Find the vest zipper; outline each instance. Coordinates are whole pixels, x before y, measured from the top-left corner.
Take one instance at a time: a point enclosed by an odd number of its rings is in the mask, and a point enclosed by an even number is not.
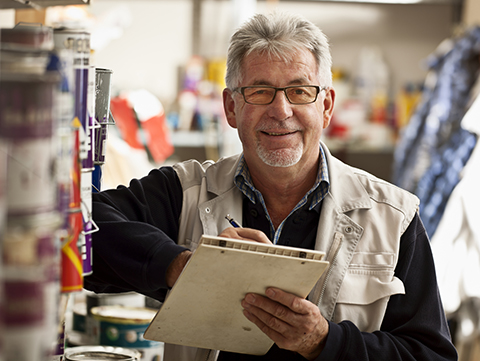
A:
[[[211,349],[210,349],[207,354],[204,360],[207,361],[208,361],[209,358],[212,351]]]
[[[331,275],[333,271],[333,266],[336,261],[339,251],[340,251],[343,240],[343,234],[336,232],[334,238],[334,240],[331,251],[329,253],[327,261],[329,262],[329,266],[322,287],[318,302],[318,305],[320,305],[324,295],[328,282],[328,280]]]

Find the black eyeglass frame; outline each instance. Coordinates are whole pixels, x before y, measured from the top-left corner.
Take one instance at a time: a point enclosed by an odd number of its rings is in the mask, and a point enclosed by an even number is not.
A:
[[[265,85],[250,85],[252,86],[237,87],[232,90],[238,92],[243,96],[244,101],[248,104],[255,105],[268,105],[272,103],[275,99],[278,91],[283,91],[287,100],[290,104],[297,105],[305,105],[314,103],[318,98],[318,94],[322,91],[327,89],[328,87],[324,86],[310,85],[298,85],[283,87],[277,87]],[[252,103],[246,100],[245,94],[244,92],[246,88],[265,88],[274,89],[275,91],[271,101],[267,103]],[[293,88],[301,88],[303,87],[316,88],[316,94],[314,100],[306,103],[296,103],[291,101],[288,96],[286,90]]]

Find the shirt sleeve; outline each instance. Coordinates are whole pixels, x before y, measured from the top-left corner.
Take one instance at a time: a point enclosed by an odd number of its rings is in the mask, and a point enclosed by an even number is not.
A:
[[[93,273],[84,279],[84,288],[100,293],[135,291],[162,301],[168,288],[165,279],[166,270],[174,258],[187,249],[177,244],[178,229],[183,197],[182,187],[176,173],[172,167],[163,167],[152,171],[145,177],[139,180],[132,180],[129,187],[120,186],[116,189],[93,194],[93,218],[100,231],[92,233],[93,265]]]
[[[436,361],[457,360],[457,353],[452,343],[437,285],[433,259],[428,238],[422,222],[417,214],[402,237],[400,247],[399,260],[395,270],[395,275],[402,280],[405,286],[405,295],[391,295],[380,331],[370,333],[361,332],[352,322],[343,321],[338,324],[330,322],[330,326],[325,347],[316,361],[332,361],[345,360],[368,361],[379,360],[384,361],[409,360]]]

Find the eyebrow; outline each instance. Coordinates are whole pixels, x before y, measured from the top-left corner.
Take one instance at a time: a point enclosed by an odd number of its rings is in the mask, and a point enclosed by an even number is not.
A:
[[[307,84],[309,83],[306,78],[298,78],[289,82],[287,86],[292,85],[302,85]],[[251,85],[261,85],[274,86],[270,81],[266,80],[257,80]]]

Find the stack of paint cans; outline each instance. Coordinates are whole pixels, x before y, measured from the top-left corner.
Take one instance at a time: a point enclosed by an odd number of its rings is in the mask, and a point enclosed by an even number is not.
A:
[[[143,295],[133,292],[113,294],[96,294],[86,291],[82,294],[86,298],[77,297],[72,309],[72,328],[67,331],[67,350],[82,346],[86,349],[96,346],[120,348],[132,351],[139,352],[138,361],[163,361],[164,343],[144,339],[143,334],[156,313],[157,309],[146,307],[146,299]]]
[[[94,307],[90,310],[94,320],[93,325],[94,325],[92,334],[97,345],[105,345],[137,350],[141,353],[140,361],[161,361],[163,358],[163,343],[147,340],[143,336],[146,329],[156,314],[156,310],[143,307],[113,306],[102,306]]]
[[[0,78],[0,131],[2,154],[0,167],[5,169],[6,180],[0,180],[0,202],[5,204],[2,212],[6,214],[6,222],[2,235],[1,284],[3,288],[3,316],[0,321],[3,332],[3,360],[40,361],[52,352],[57,336],[57,308],[59,300],[59,241],[57,232],[60,226],[60,218],[57,201],[56,161],[57,155],[55,97],[61,78],[58,72],[47,71],[53,44],[53,30],[47,27],[31,26],[19,26],[14,29],[1,29]]]
[[[85,290],[82,294],[75,295],[72,307],[71,306],[72,316],[71,329],[67,330],[67,342],[69,346],[98,345],[98,337],[94,336],[96,323],[91,310],[96,307],[103,306],[115,306],[136,307],[138,308],[145,307],[145,296],[134,292],[109,294],[96,294]]]
[[[94,69],[90,64],[90,33],[81,30],[63,29],[54,29],[54,36],[55,48],[59,51],[69,51],[73,59],[73,81],[74,85],[73,114],[71,121],[74,130],[73,149],[73,156],[74,162],[71,177],[70,203],[68,209],[68,220],[69,230],[62,242],[62,293],[76,292],[82,290],[84,276],[92,273],[91,233],[98,230],[92,218],[92,209],[91,190],[93,166],[94,123],[95,77]],[[78,258],[80,252],[80,263]]]
[[[110,115],[110,84],[111,70],[90,66],[90,34],[84,31],[57,29],[31,24],[24,24],[11,29],[1,29],[0,68],[0,311],[0,361],[57,361],[65,358],[65,312],[70,294],[83,291],[83,277],[92,272],[91,234],[98,229],[92,219],[92,185],[94,168],[104,163],[107,125],[114,123]]]

